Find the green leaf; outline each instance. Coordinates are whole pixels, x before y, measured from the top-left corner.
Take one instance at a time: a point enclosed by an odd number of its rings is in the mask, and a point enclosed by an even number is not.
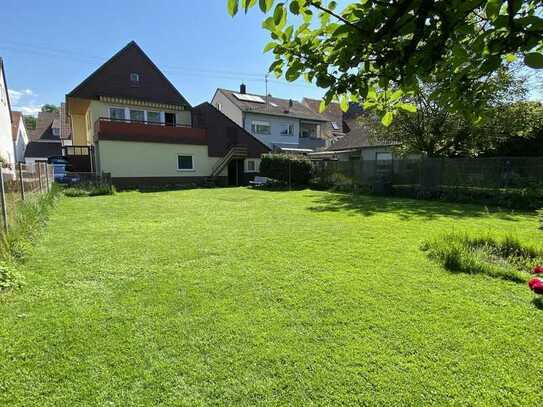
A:
[[[543,54],[542,54],[538,52],[532,52],[525,54],[524,63],[528,66],[535,69],[542,69],[543,67]]]
[[[256,1],[257,0],[241,0],[241,4],[243,9],[244,9],[245,13],[247,13],[248,9],[253,7],[255,5]]]
[[[292,0],[289,6],[290,11],[294,14],[297,15],[299,15],[300,11],[300,5],[298,0]]]
[[[273,17],[273,21],[275,25],[276,26],[280,26],[281,23],[283,19],[284,12],[284,8],[283,3],[279,3],[275,8]]]
[[[399,89],[395,91],[390,95],[390,100],[393,101],[400,99],[403,94],[403,91],[400,89]]]
[[[349,99],[347,95],[342,95],[340,99],[340,105],[341,109],[343,112],[347,112],[349,108]]]
[[[237,14],[238,10],[239,0],[228,0],[227,3],[227,10],[229,15],[233,17],[233,16]]]
[[[499,14],[502,3],[502,0],[489,0],[486,5],[485,11],[488,18],[492,20],[496,18]]]
[[[325,100],[323,100],[325,99],[321,100],[319,107],[319,113],[323,113],[327,108],[327,104]]]
[[[508,54],[505,56],[505,60],[510,63],[515,62],[517,60],[517,56],[514,54]]]
[[[397,108],[410,113],[415,113],[417,110],[417,108],[415,104],[409,103],[398,103],[396,106]]]
[[[286,80],[290,82],[292,82],[296,80],[300,77],[301,73],[298,66],[297,65],[293,65],[286,71],[285,76]]]
[[[273,32],[275,30],[275,26],[274,22],[273,17],[269,17],[263,21],[262,26],[263,28]]]
[[[262,12],[266,13],[271,10],[274,0],[259,0],[259,5]]]
[[[394,117],[392,112],[388,111],[390,112],[386,112],[381,119],[381,123],[386,127],[388,127],[392,124],[393,120]]]
[[[277,45],[276,43],[272,41],[273,42],[269,42],[265,47],[263,51],[265,53],[275,48]]]

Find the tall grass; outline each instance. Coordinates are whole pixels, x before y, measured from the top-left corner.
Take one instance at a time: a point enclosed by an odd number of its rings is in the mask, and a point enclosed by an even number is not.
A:
[[[471,237],[467,235],[450,233],[423,244],[422,250],[426,251],[430,258],[442,264],[444,268],[452,272],[458,272],[472,274],[484,274],[497,278],[520,282],[528,280],[530,270],[536,265],[543,263],[543,250],[535,247],[524,245],[515,237],[509,236],[499,239],[492,237]]]
[[[84,197],[104,195],[112,195],[116,193],[115,187],[111,184],[107,182],[91,182],[87,183],[84,183],[72,186],[65,187],[63,191],[66,196],[71,197]]]
[[[13,288],[19,286],[23,283],[22,277],[17,271],[17,266],[25,260],[43,229],[48,219],[50,212],[60,195],[58,186],[53,185],[51,192],[39,196],[20,203],[16,208],[16,213],[14,221],[9,226],[8,234],[2,233],[0,237],[0,290],[7,288]]]

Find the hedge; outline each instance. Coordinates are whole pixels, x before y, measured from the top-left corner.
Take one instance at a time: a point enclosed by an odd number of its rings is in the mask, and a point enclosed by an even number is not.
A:
[[[312,174],[312,165],[310,160],[304,156],[285,154],[267,154],[262,157],[260,165],[260,175],[277,181],[282,183],[294,185],[309,185]]]

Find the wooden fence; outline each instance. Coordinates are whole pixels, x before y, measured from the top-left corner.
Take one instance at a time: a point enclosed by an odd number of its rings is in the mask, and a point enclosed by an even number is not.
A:
[[[5,233],[7,233],[11,224],[13,223],[17,215],[18,208],[22,202],[29,200],[36,199],[39,195],[44,194],[50,191],[54,180],[54,173],[53,166],[45,163],[27,164],[18,163],[10,168],[2,168],[0,171],[0,198],[2,225]]]

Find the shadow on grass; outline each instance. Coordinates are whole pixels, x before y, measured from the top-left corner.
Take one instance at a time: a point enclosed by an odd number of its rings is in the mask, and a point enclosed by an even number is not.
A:
[[[389,197],[381,197],[348,193],[340,193],[334,192],[318,197],[308,209],[315,212],[351,212],[365,216],[369,216],[388,212],[396,214],[401,218],[405,220],[415,217],[421,217],[427,219],[432,219],[438,217],[452,217],[459,218],[488,216],[491,213],[505,220],[516,221],[512,211],[503,211],[497,208],[491,209],[482,206],[467,204],[457,204],[434,201],[422,201],[405,198]]]
[[[543,297],[537,297],[532,300],[532,304],[538,309],[543,311]]]

